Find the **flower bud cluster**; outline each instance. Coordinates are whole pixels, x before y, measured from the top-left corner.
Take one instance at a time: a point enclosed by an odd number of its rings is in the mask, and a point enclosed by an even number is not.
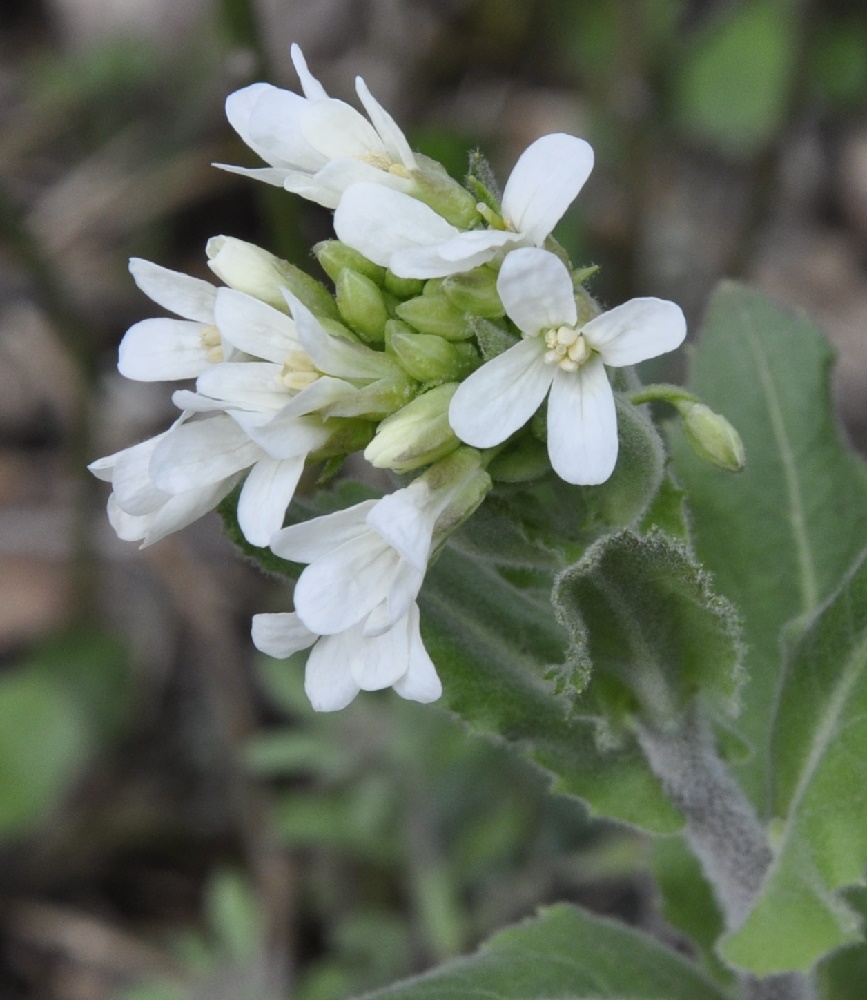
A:
[[[412,150],[402,132],[359,77],[355,86],[367,117],[328,95],[294,45],[291,53],[304,96],[259,83],[229,96],[228,121],[268,166],[224,168],[275,185],[334,210],[335,236],[312,249],[332,287],[260,248],[231,237],[216,236],[207,243],[207,262],[220,286],[136,259],[130,267],[140,289],[174,317],[145,320],[129,329],[120,346],[119,371],[132,380],[184,382],[172,395],[180,416],[163,434],[91,464],[93,473],[112,484],[108,515],[119,536],[148,545],[193,521],[237,489],[237,521],[248,543],[307,566],[297,584],[293,613],[256,616],[252,637],[260,649],[281,657],[309,647],[307,691],[317,709],[340,709],[360,691],[392,686],[402,696],[426,702],[439,695],[439,680],[419,637],[417,597],[429,558],[489,492],[494,467],[509,481],[554,470],[571,484],[595,484],[610,477],[618,453],[614,398],[605,368],[632,364],[678,347],[686,332],[679,307],[659,299],[637,299],[602,314],[580,284],[584,272],[572,272],[549,235],[593,169],[593,150],[581,139],[561,134],[541,137],[522,154],[499,200],[476,177],[468,190],[450,177],[441,165]],[[285,516],[305,467],[326,461],[331,466],[358,450],[374,468],[418,476],[383,499],[284,528]],[[532,431],[547,396],[547,430],[537,438]]]

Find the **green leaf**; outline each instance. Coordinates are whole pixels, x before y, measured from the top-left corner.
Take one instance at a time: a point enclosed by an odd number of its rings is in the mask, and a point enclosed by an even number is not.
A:
[[[867,791],[864,762],[867,757],[867,552],[841,589],[803,632],[787,665],[772,737],[772,760],[776,780],[773,809],[782,822],[773,862],[758,899],[743,925],[723,942],[723,953],[730,961],[762,975],[791,970],[805,971],[827,952],[859,939],[859,918],[835,891],[862,882],[867,864]]]
[[[490,564],[448,547],[428,574],[420,599],[424,642],[444,682],[444,703],[475,731],[502,739],[553,775],[555,791],[582,797],[593,812],[661,833],[680,828],[681,817],[662,792],[639,750],[632,745],[599,749],[597,719],[574,717],[573,699],[565,689],[559,694],[549,676],[548,666],[556,664],[564,686],[578,691],[586,681],[582,665],[562,663],[567,636],[557,623],[546,593],[515,588]]]
[[[783,122],[793,69],[795,38],[793,16],[778,0],[755,0],[737,6],[726,19],[715,25],[685,57],[675,93],[676,118],[683,129],[734,154],[748,156],[759,152],[772,138]]]
[[[598,703],[630,713],[637,711],[661,726],[678,716],[698,692],[722,710],[733,710],[740,679],[741,651],[737,614],[729,602],[713,593],[709,579],[685,544],[656,530],[643,537],[628,529],[599,539],[581,561],[560,574],[551,596],[559,618],[572,636],[577,658],[592,668],[591,688]]]
[[[644,934],[620,924],[565,906],[556,906],[542,911],[540,916],[494,935],[475,955],[450,962],[422,976],[366,995],[365,1000],[441,1000],[445,997],[457,998],[484,997],[488,1000],[652,1000],[722,1000],[729,995],[698,971],[689,961]]]
[[[768,761],[765,753],[779,681],[781,658],[778,634],[788,620],[812,611],[837,588],[857,552],[867,544],[867,477],[862,462],[842,445],[831,405],[828,376],[833,354],[819,331],[807,318],[787,313],[759,293],[728,282],[715,293],[692,365],[690,386],[709,405],[729,418],[743,437],[747,455],[747,469],[736,477],[710,467],[695,458],[678,434],[672,444],[678,473],[688,493],[697,554],[714,576],[716,585],[744,614],[747,683],[742,694],[741,731],[757,752],[740,770],[741,778],[762,812],[767,812]]]

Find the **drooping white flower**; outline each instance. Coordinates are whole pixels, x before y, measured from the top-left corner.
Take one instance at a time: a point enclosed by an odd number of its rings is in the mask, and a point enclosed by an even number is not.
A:
[[[416,169],[416,159],[403,134],[391,117],[373,97],[362,79],[356,77],[356,92],[370,120],[342,101],[331,98],[309,71],[300,48],[293,44],[291,57],[301,82],[304,96],[263,83],[257,83],[231,94],[226,102],[227,117],[244,142],[268,163],[270,167],[249,169],[218,164],[224,169],[280,186],[328,208],[335,208],[347,186],[359,181],[368,181],[410,191],[409,172]]]
[[[402,192],[362,182],[347,189],[336,210],[334,224],[339,239],[375,263],[387,267],[399,277],[434,278],[467,271],[492,259],[503,248],[543,244],[589,177],[593,164],[593,151],[587,141],[558,132],[536,140],[522,153],[504,188],[502,203],[503,227],[461,231],[423,203]]]
[[[539,248],[522,248],[507,254],[496,284],[506,312],[524,336],[522,340],[475,371],[459,387],[450,405],[449,420],[458,438],[480,449],[498,445],[526,423],[548,395],[547,446],[553,470],[567,482],[585,485],[602,483],[611,475],[616,462],[618,447],[614,396],[604,368],[632,365],[670,351],[681,345],[687,331],[683,313],[675,303],[654,298],[635,298],[582,324],[579,320],[571,277],[558,257]]]
[[[252,634],[254,643],[260,651],[278,658],[285,658],[298,651],[312,646],[305,670],[305,690],[314,709],[318,711],[337,711],[347,706],[361,690],[375,690],[390,686],[403,698],[423,703],[436,701],[442,693],[441,681],[420,637],[418,605],[413,601],[408,611],[392,628],[379,635],[367,636],[359,623],[333,635],[320,636],[306,628],[295,613],[258,614],[253,617]]]
[[[214,312],[217,288],[205,281],[171,270],[141,259],[133,258],[129,265],[133,277],[140,289],[155,302],[181,318],[152,318],[138,322],[129,329],[120,344],[118,368],[125,377],[140,381],[171,381],[194,378],[232,353],[226,350],[215,323]]]

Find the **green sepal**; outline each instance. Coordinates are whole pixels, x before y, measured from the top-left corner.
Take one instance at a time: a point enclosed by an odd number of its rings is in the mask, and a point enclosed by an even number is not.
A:
[[[441,288],[443,293],[453,305],[463,312],[490,319],[496,319],[505,316],[505,309],[500,299],[497,289],[497,274],[491,267],[481,266],[470,271],[448,276],[443,281]]]
[[[519,342],[520,338],[513,333],[503,324],[493,322],[485,318],[469,315],[467,321],[471,334],[475,336],[484,361],[488,361],[504,352]]]
[[[408,374],[419,381],[428,383],[437,382],[461,381],[479,366],[481,360],[474,346],[467,343],[456,343],[435,335],[407,331],[396,324],[400,321],[389,321],[387,333],[388,349]]]
[[[465,180],[467,187],[477,201],[486,205],[495,212],[500,212],[501,191],[490,163],[481,151],[477,149],[469,153],[468,164],[468,172]]]
[[[418,384],[402,371],[373,381],[362,387],[356,392],[344,397],[327,408],[323,413],[329,417],[386,417],[407,404],[418,392]]]
[[[425,283],[424,279],[408,278],[398,277],[391,270],[386,270],[384,280],[384,286],[387,291],[397,299],[403,301],[423,294]]]
[[[413,196],[425,203],[450,223],[460,229],[470,229],[480,220],[474,197],[447,173],[444,167],[438,161],[417,152],[415,155],[419,168],[411,173],[414,184]]]
[[[545,445],[529,434],[522,434],[496,455],[487,466],[493,481],[507,483],[531,482],[551,473],[550,461]]]
[[[339,320],[339,315],[336,303],[332,295],[324,284],[288,262],[281,262],[280,268],[281,276],[288,290],[320,320],[328,319]]]

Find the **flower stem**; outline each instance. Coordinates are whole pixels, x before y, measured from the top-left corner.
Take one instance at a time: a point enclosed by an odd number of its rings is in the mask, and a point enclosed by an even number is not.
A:
[[[707,720],[696,703],[674,727],[663,729],[638,721],[638,740],[654,772],[661,781],[667,794],[686,817],[686,839],[713,887],[728,930],[739,927],[750,911],[772,860],[772,855],[765,832],[751,804],[717,753]],[[799,972],[761,979],[743,973],[740,980],[743,1000],[812,1000],[814,993],[811,980]]]

